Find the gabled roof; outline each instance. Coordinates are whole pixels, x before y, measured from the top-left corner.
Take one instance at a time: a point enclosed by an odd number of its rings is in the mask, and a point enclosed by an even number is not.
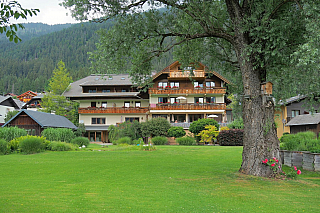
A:
[[[170,71],[170,67],[172,67],[174,65],[178,65],[179,63],[179,61],[176,61],[172,63],[159,72],[152,76],[153,80],[160,76],[162,74],[171,72]],[[225,82],[229,84],[230,82],[228,80],[218,73],[214,71],[208,71],[208,67],[202,63],[201,62],[197,62],[202,66],[205,67],[204,72],[207,73],[211,73]]]
[[[1,127],[5,127],[8,124],[18,116],[23,113],[27,115],[31,118],[43,128],[48,128],[52,127],[57,128],[66,128],[77,129],[77,127],[70,121],[65,117],[48,113],[47,113],[36,111],[22,109],[19,113],[18,113]]]
[[[291,119],[286,125],[287,126],[307,125],[315,124],[319,124],[320,122],[320,113],[314,113],[316,114],[311,114],[299,115]]]
[[[37,96],[37,93],[30,91],[28,91],[16,97],[18,98],[22,97],[28,94],[30,94],[36,96]]]
[[[294,102],[299,102],[299,101],[304,99],[307,97],[304,95],[298,95],[287,99],[284,101],[280,100],[279,103],[281,105],[286,105],[290,104]]]
[[[0,105],[7,100],[11,103],[12,107],[14,107],[16,109],[21,109],[21,107],[22,107],[24,103],[20,103],[22,102],[19,100],[14,99],[10,96],[0,96]]]

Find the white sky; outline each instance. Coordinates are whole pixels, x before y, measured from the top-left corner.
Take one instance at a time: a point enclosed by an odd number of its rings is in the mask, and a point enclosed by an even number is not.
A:
[[[77,21],[71,17],[71,12],[58,4],[62,2],[62,0],[17,0],[21,5],[23,8],[30,9],[40,9],[40,14],[39,12],[37,16],[28,17],[27,20],[23,19],[18,19],[18,21],[11,20],[11,22],[18,23],[37,22],[44,23],[52,25],[55,24],[74,23],[78,23],[78,21]]]

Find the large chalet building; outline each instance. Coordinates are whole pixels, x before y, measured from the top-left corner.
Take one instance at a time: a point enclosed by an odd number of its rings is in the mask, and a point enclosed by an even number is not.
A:
[[[201,118],[212,117],[222,124],[228,121],[227,110],[226,85],[229,81],[214,71],[209,71],[207,67],[200,63],[193,67],[182,68],[178,62],[174,62],[163,70],[152,77],[153,85],[146,93],[131,82],[129,75],[125,74],[113,75],[92,75],[72,83],[69,88],[63,95],[80,104],[79,109],[79,122],[84,124],[90,141],[100,141],[104,142],[108,141],[108,126],[124,122],[136,120],[142,122],[152,118],[159,117],[165,118],[174,126],[182,126],[188,130],[190,123]]]

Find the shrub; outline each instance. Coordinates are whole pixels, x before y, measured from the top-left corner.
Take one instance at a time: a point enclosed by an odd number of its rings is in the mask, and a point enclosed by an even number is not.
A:
[[[90,143],[89,139],[85,137],[77,137],[71,140],[72,145],[73,144],[75,144],[79,147],[83,146],[83,145],[87,147]]]
[[[185,136],[185,137],[178,138],[177,137],[176,142],[180,144],[178,145],[183,145],[187,146],[196,145],[196,141],[195,138],[189,136]]]
[[[20,141],[19,146],[22,153],[29,154],[38,153],[45,150],[45,139],[42,138],[37,136],[30,136]]]
[[[119,138],[116,142],[117,145],[124,144],[131,144],[131,140],[132,141],[130,137],[121,137],[123,138]]]
[[[309,131],[307,132],[300,132],[296,134],[287,134],[283,135],[280,139],[280,142],[283,143],[282,149],[293,151],[308,151],[314,147],[320,145],[319,141],[316,138],[316,134],[313,132]]]
[[[18,137],[27,135],[27,131],[23,129],[16,127],[2,127],[4,128],[0,128],[0,138],[1,138],[7,141],[11,141],[13,139]]]
[[[213,119],[200,119],[196,121],[195,121],[190,124],[189,131],[193,133],[194,134],[197,141],[201,140],[200,139],[200,136],[196,136],[202,131],[206,129],[204,128],[209,125],[213,125],[217,128],[215,129],[219,129],[219,125],[217,121]]]
[[[42,137],[27,135],[26,136],[22,136],[14,139],[9,142],[8,145],[8,149],[12,152],[19,152],[19,150],[20,142],[26,139],[33,138],[35,138],[36,137],[41,139],[43,143],[45,148],[47,147],[47,146],[50,142],[45,139],[47,138]]]
[[[183,128],[184,127],[180,127],[175,126],[171,127],[168,131],[168,136],[178,138],[182,137],[186,135],[186,133]]]
[[[142,138],[138,138],[140,139],[133,140],[132,143],[134,145],[139,145],[137,144],[143,145],[144,143]]]
[[[141,129],[142,133],[142,136],[146,137],[163,136],[167,136],[167,133],[171,126],[169,122],[164,118],[158,117],[159,118],[154,118],[146,122],[142,123]]]
[[[219,145],[224,146],[243,146],[243,130],[239,129],[231,129],[233,130],[229,130],[221,131],[217,137],[217,141]]]
[[[120,126],[116,127],[119,129],[119,137],[130,137],[132,139],[137,139],[141,138],[142,134],[141,133],[141,123],[138,122],[138,121],[135,121],[131,122],[125,122],[118,125]]]
[[[200,136],[201,138],[200,142],[205,143],[214,143],[214,139],[216,139],[216,138],[219,133],[220,132],[216,130],[216,127],[212,125],[209,125],[204,128],[206,129],[202,131],[196,136]]]
[[[120,138],[119,133],[120,135],[120,131],[119,128],[115,127],[117,126],[111,125],[110,125],[108,129],[109,130],[108,139],[111,143],[116,144],[116,141]]]
[[[221,126],[220,131],[229,130],[230,130],[230,128],[226,126],[223,127],[222,128]]]
[[[241,118],[237,119],[236,118],[233,122],[226,126],[230,129],[242,129],[244,128],[243,119]]]
[[[153,137],[151,140],[151,142],[155,145],[164,145],[168,143],[168,139],[166,137],[162,136],[155,136],[157,137]]]
[[[7,149],[8,143],[8,142],[3,139],[0,139],[0,155],[4,155],[8,153],[8,147]]]
[[[50,142],[48,146],[48,150],[55,151],[69,151],[76,150],[77,148],[74,144],[62,142],[61,142],[54,141]]]
[[[70,143],[71,141],[75,136],[72,130],[73,129],[61,128],[48,128],[44,130],[43,130],[41,134],[42,136],[46,137],[47,140],[52,141],[58,141]]]

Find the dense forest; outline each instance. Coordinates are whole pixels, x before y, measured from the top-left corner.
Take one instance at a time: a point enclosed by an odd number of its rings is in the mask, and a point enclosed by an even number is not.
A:
[[[104,23],[89,23],[71,24],[49,25],[38,23],[32,23],[24,24],[25,29],[18,31],[18,35],[23,41],[18,43],[9,42],[5,36],[0,34],[0,94],[2,95],[11,92],[18,95],[29,90],[36,92],[44,91],[47,87],[48,83],[53,71],[60,60],[64,62],[68,71],[72,77],[73,81],[77,80],[91,74],[90,67],[90,63],[87,52],[93,52],[96,48],[96,43],[99,42],[99,36],[96,32],[101,29],[108,30],[112,25],[112,21]],[[172,62],[172,56],[170,53],[169,56],[153,62],[157,71],[161,70]]]
[[[111,26],[111,22],[105,23],[87,23],[75,24],[49,25],[38,23],[34,23],[24,24],[25,28],[17,33],[23,41],[18,43],[9,42],[2,34],[0,40],[0,94],[4,94],[9,92],[13,92],[18,95],[28,90],[39,92],[44,91],[48,84],[48,80],[51,76],[54,69],[61,59],[65,63],[68,70],[73,79],[76,80],[90,74],[89,68],[90,64],[87,53],[95,50],[95,44],[99,41],[99,37],[95,32],[100,29],[107,29]]]

